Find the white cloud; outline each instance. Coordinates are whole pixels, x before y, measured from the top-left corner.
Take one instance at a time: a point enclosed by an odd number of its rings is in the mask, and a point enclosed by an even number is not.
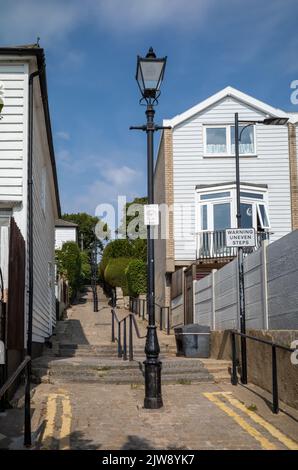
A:
[[[13,44],[20,43],[34,43],[37,37],[41,36],[41,45],[54,48],[61,40],[65,39],[77,28],[86,25],[94,25],[113,34],[120,32],[132,33],[159,28],[166,23],[173,28],[182,27],[188,29],[191,23],[196,25],[196,29],[202,23],[209,8],[216,0],[194,0],[186,2],[182,0],[88,0],[83,1],[78,0],[1,0],[1,9],[0,26],[2,41]],[[75,54],[69,60],[80,61],[83,59]]]
[[[31,43],[35,42],[37,37],[40,35],[42,44],[50,44],[51,40],[54,44],[62,38],[67,36],[80,22],[85,16],[85,11],[83,7],[83,3],[76,1],[42,0],[13,0],[1,0],[1,13],[0,24],[2,41],[10,42],[13,46],[17,43]]]
[[[120,188],[124,185],[125,187],[134,181],[137,176],[138,176],[138,172],[135,170],[129,167],[125,166],[121,167],[113,167],[107,168],[107,170],[103,172],[103,176],[107,181],[108,182]]]
[[[62,131],[58,131],[56,134],[58,138],[64,140],[69,141],[70,139],[70,134],[68,132]]]
[[[119,167],[115,165],[111,165],[106,170],[101,172],[100,177],[92,182],[89,186],[82,187],[82,192],[70,200],[65,202],[63,209],[65,211],[85,211],[94,214],[96,207],[100,204],[112,204],[115,208],[118,200],[118,196],[126,196],[127,200],[131,200],[135,197],[141,195],[142,187],[142,176],[140,172],[127,166]]]

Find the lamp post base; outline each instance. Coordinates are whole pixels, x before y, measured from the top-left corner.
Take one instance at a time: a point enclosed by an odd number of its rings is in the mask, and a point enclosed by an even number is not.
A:
[[[144,408],[149,409],[158,409],[162,407],[163,403],[161,393],[161,368],[162,364],[160,361],[156,360],[149,359],[144,361],[145,371],[145,389]]]
[[[157,409],[162,407],[163,405],[161,390],[161,370],[162,364],[158,358],[160,349],[159,347],[157,334],[155,325],[148,325],[147,330],[147,336],[145,350],[146,356],[146,360],[144,361],[145,373],[145,391],[144,408],[149,409]]]

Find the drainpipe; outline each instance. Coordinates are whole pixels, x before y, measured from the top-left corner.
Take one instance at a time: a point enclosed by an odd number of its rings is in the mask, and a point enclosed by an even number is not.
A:
[[[33,86],[34,78],[38,76],[40,77],[44,70],[44,66],[30,74],[29,78],[28,115],[28,187],[28,309],[27,354],[31,359],[32,353],[32,341],[33,319],[33,309],[34,269],[33,246],[33,90],[34,92]],[[27,367],[25,395],[25,433],[24,444],[27,448],[31,446],[31,414],[30,393],[31,371],[31,360]]]

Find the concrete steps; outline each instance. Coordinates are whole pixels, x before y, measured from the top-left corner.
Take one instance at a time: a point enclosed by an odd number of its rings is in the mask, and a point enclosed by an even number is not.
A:
[[[64,358],[43,357],[32,362],[32,377],[34,382],[39,383],[49,383],[56,384],[64,381],[71,382],[104,383],[127,384],[144,384],[144,378],[143,376],[144,370],[143,362],[145,358],[144,354],[135,357],[134,361],[124,361],[116,357],[86,356]],[[167,383],[199,383],[229,381],[231,376],[228,373],[228,361],[210,361],[207,367],[202,360],[189,358],[178,358],[161,355],[162,367],[162,380]]]

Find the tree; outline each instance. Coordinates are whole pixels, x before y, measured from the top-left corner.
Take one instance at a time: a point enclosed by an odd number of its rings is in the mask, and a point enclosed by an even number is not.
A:
[[[146,228],[144,224],[144,215],[143,206],[148,203],[148,197],[142,197],[140,198],[136,198],[132,201],[126,203],[125,208],[125,213],[122,219],[120,227],[118,229],[118,233],[130,239],[135,239],[139,238],[146,239]]]
[[[100,220],[98,217],[89,215],[89,214],[83,212],[81,213],[77,213],[67,214],[67,213],[62,216],[63,219],[77,224],[78,226],[79,244],[81,244],[81,239],[83,242],[83,247],[88,253],[90,258],[90,251],[92,248],[95,239],[97,241],[97,245],[102,251],[103,247],[103,240],[99,240],[99,239],[95,237],[95,233],[94,231],[96,226]],[[107,225],[105,223],[105,229],[107,229]]]

